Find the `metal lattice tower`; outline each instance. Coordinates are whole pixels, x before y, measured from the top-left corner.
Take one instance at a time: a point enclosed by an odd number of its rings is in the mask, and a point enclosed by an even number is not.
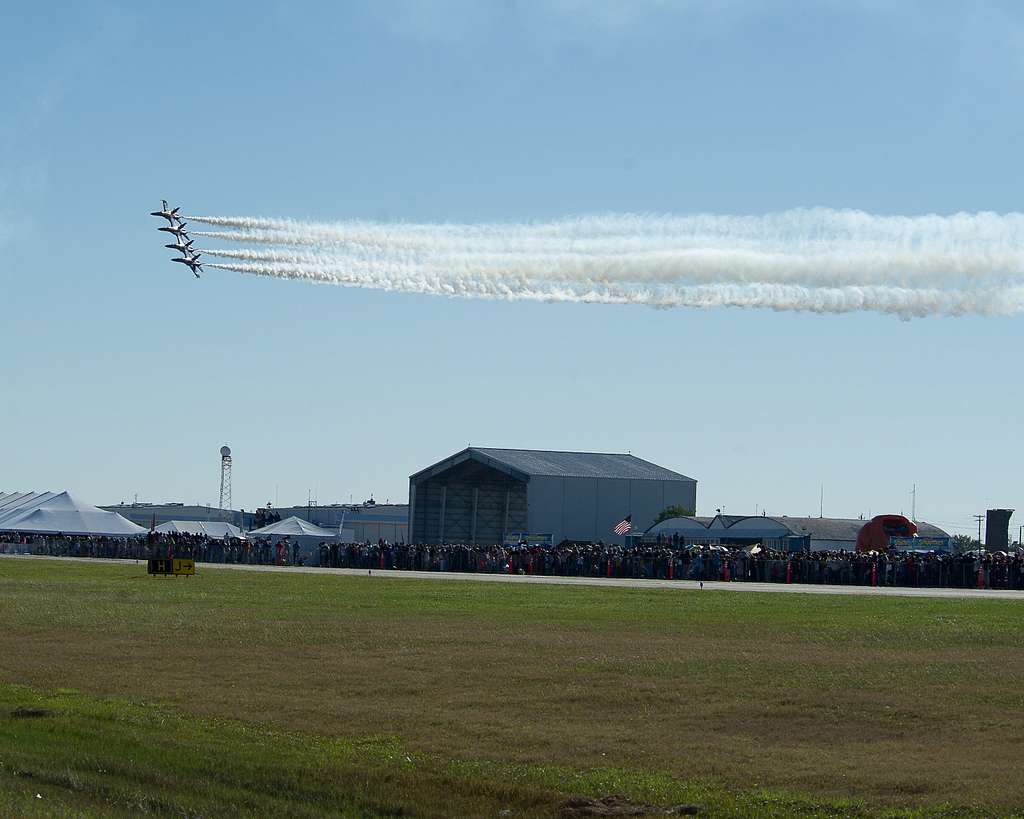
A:
[[[231,482],[232,460],[231,451],[228,446],[222,446],[220,451],[221,455],[220,503],[219,506],[220,510],[231,509]]]

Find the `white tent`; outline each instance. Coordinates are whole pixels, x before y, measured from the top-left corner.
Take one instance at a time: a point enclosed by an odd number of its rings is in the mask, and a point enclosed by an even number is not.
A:
[[[292,516],[280,521],[249,532],[249,537],[256,538],[260,537],[281,538],[287,537],[291,538],[306,537],[321,540],[332,540],[338,537],[338,531],[324,529],[296,516]]]
[[[0,494],[0,531],[8,531],[41,534],[56,534],[123,537],[144,535],[147,530],[116,513],[103,510],[74,498],[69,492],[56,493],[46,492],[42,493],[14,493]]]
[[[174,533],[194,535],[204,535],[211,538],[220,539],[226,537],[244,539],[244,535],[239,528],[229,523],[220,521],[193,521],[173,520],[161,524],[155,527],[156,533]]]
[[[0,522],[11,517],[16,514],[30,511],[42,505],[47,501],[56,497],[58,493],[50,492],[35,492],[15,493],[0,493]]]
[[[299,546],[299,552],[303,560],[317,559],[316,547],[321,542],[328,541],[332,542],[337,540],[339,533],[335,530],[330,530],[319,527],[303,519],[293,516],[259,529],[248,532],[249,539],[258,539],[263,538],[276,540],[286,538],[292,543]]]

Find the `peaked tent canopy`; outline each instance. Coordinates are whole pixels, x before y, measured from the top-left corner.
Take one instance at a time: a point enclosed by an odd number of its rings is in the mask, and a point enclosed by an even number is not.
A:
[[[14,492],[12,493],[0,493],[0,522],[11,518],[16,514],[24,514],[42,505],[47,501],[57,497],[57,493],[51,492],[30,492],[24,493]]]
[[[239,528],[227,522],[218,521],[170,520],[155,527],[156,533],[202,535],[210,538],[221,539],[225,537],[243,539],[245,536]]]
[[[39,534],[55,534],[122,537],[144,535],[148,530],[129,521],[117,513],[105,511],[77,499],[68,492],[57,493],[45,492],[41,493],[0,493],[0,531],[9,531]]]
[[[253,530],[247,534],[251,537],[309,537],[321,539],[333,539],[338,537],[339,532],[321,528],[296,516],[292,516],[259,529]]]

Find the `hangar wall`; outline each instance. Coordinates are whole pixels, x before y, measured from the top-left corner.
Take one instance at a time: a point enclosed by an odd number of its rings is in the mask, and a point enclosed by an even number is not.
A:
[[[606,543],[624,543],[624,538],[614,534],[613,527],[631,513],[633,531],[644,531],[667,506],[678,505],[690,510],[696,508],[696,482],[681,481],[643,480],[541,476],[532,476],[527,484],[529,531],[533,533],[551,533],[556,544],[563,540],[602,541]]]

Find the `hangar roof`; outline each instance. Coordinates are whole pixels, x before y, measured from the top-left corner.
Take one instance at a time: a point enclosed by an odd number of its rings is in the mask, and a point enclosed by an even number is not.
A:
[[[856,541],[858,533],[868,520],[809,517],[793,517],[735,516],[719,515],[712,518],[673,518],[654,525],[647,530],[647,534],[699,531],[698,526],[708,530],[710,534],[720,533],[740,537],[775,536],[786,529],[791,535],[808,536],[817,541]],[[920,537],[949,537],[948,533],[933,524],[917,521],[918,533]]]
[[[869,520],[805,517],[783,517],[775,519],[789,527],[796,534],[809,534],[814,540],[849,540],[856,541],[858,533]],[[917,521],[918,533],[920,537],[949,537],[948,533],[936,526],[922,521]]]
[[[421,477],[429,477],[467,460],[475,460],[524,479],[533,476],[542,476],[695,482],[694,479],[629,454],[591,453],[471,447],[411,476],[414,480]]]

